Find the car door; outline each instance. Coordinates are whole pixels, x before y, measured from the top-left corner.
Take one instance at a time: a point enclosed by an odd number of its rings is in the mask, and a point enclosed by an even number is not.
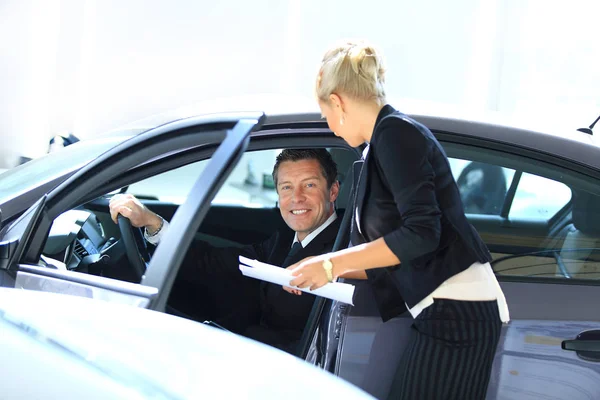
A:
[[[571,399],[587,399],[600,398],[600,316],[596,306],[600,299],[600,175],[597,170],[529,149],[486,141],[479,141],[435,131],[447,153],[465,205],[468,218],[477,229],[493,254],[492,265],[507,299],[512,321],[504,326],[494,362],[487,399],[532,399],[536,398]],[[397,364],[407,340],[412,320],[406,313],[385,323],[381,322],[370,287],[365,282],[353,281],[356,286],[355,307],[334,304],[327,319],[329,341],[337,344],[337,356],[330,369],[341,377],[361,387],[378,398],[386,398]],[[564,140],[564,146],[576,144]]]
[[[180,246],[187,246],[185,234],[181,243],[174,243],[170,236],[198,228],[210,205],[211,199],[238,161],[248,144],[250,132],[262,123],[265,115],[258,113],[244,113],[190,118],[163,125],[116,146],[89,164],[41,199],[18,219],[0,232],[1,285],[26,289],[47,290],[88,297],[107,299],[157,310],[163,310],[165,300],[181,259],[176,249]],[[170,168],[175,154],[180,163],[190,153],[199,151],[212,156],[210,161],[196,182],[187,202],[180,207],[173,217],[171,235],[166,235],[149,264],[142,283],[138,284],[67,270],[40,266],[41,252],[53,222],[60,214],[111,190],[118,189],[123,179],[147,175],[152,168]]]

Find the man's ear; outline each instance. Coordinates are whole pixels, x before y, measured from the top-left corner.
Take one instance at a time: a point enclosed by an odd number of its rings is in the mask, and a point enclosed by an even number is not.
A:
[[[339,182],[336,180],[332,185],[330,189],[330,202],[333,203],[334,203],[338,196],[340,187]]]

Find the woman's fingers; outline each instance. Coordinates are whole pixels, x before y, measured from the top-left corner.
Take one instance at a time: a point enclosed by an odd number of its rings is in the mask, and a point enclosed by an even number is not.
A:
[[[300,290],[289,287],[283,286],[283,288],[286,292],[297,295],[301,295],[303,293]]]
[[[304,279],[303,277],[296,277],[296,278],[292,280],[289,282],[290,286],[300,287],[299,286],[302,282],[303,284]]]

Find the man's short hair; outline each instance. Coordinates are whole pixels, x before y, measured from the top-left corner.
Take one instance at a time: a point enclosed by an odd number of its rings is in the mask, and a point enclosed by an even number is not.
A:
[[[320,148],[316,148],[314,149],[285,149],[277,156],[272,175],[275,186],[277,189],[278,176],[277,178],[279,166],[283,162],[289,161],[316,160],[320,163],[322,173],[327,182],[328,188],[330,188],[337,179],[338,172],[337,170],[337,166],[330,153],[326,149]]]

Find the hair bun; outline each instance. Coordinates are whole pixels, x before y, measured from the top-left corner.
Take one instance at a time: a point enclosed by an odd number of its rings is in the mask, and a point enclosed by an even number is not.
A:
[[[347,41],[338,44],[325,53],[316,81],[316,93],[318,98],[323,101],[328,101],[329,94],[336,93],[341,93],[357,99],[366,100],[374,100],[381,104],[385,104],[385,91],[383,86],[385,79],[385,69],[383,56],[376,48],[364,41]]]
[[[385,79],[385,70],[383,58],[377,49],[365,42],[348,43],[349,46],[347,54],[353,70],[358,74],[365,78],[374,80],[383,83]]]

